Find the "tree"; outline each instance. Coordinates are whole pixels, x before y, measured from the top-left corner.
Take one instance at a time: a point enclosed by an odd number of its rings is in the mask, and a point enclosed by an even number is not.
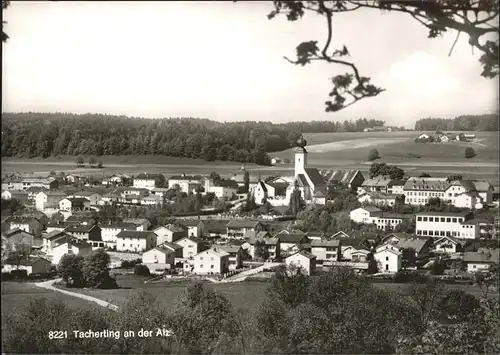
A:
[[[102,167],[103,169],[103,162],[100,160],[97,165],[97,168],[101,169]]]
[[[294,308],[300,304],[306,302],[307,298],[307,292],[310,280],[309,280],[308,276],[303,273],[302,269],[294,265],[287,266],[281,266],[276,269],[276,271],[271,280],[271,284],[268,290],[268,297],[276,299],[288,306]]]
[[[396,166],[392,165],[388,165],[385,163],[372,163],[369,170],[370,178],[373,178],[379,176],[388,176],[392,179],[397,180],[402,180],[405,174],[404,170],[401,169]]]
[[[244,193],[248,193],[249,191],[249,186],[250,182],[249,173],[247,170],[245,170],[244,175]]]
[[[373,0],[364,2],[346,1],[325,2],[297,1],[292,2],[278,1],[274,2],[275,9],[267,15],[270,20],[280,14],[286,15],[288,21],[296,21],[303,17],[306,12],[316,13],[324,18],[327,34],[325,43],[321,46],[314,40],[303,42],[296,47],[296,60],[284,59],[293,64],[303,66],[316,61],[347,67],[350,71],[342,75],[338,75],[332,78],[333,87],[329,95],[334,99],[325,102],[327,112],[336,112],[365,98],[377,96],[385,90],[370,83],[370,78],[360,75],[358,68],[353,62],[344,59],[350,55],[345,44],[341,49],[331,50],[330,45],[334,41],[333,24],[333,17],[338,13],[349,12],[361,9],[369,9],[390,12],[406,13],[429,30],[428,38],[436,38],[448,30],[454,30],[469,35],[469,45],[481,51],[480,63],[483,67],[482,77],[495,78],[498,74],[498,37],[495,41],[485,40],[482,44],[479,38],[498,32],[498,22],[494,22],[498,15],[499,7],[496,1],[487,2],[479,0],[473,0],[466,3],[440,0],[428,1],[383,1]]]
[[[416,264],[417,259],[415,253],[416,253],[414,248],[406,248],[402,250],[402,261],[403,267],[415,266]]]
[[[256,259],[264,261],[268,260],[270,255],[268,250],[265,246],[265,242],[260,240],[255,243],[255,249],[254,254],[256,258]]]
[[[117,287],[114,281],[111,277],[109,273],[109,265],[111,260],[109,255],[103,249],[98,249],[85,257],[83,264],[82,271],[85,283],[88,287],[99,288],[108,288]]]
[[[422,325],[425,326],[436,316],[438,310],[439,300],[441,299],[443,292],[443,287],[435,281],[431,279],[427,279],[424,284],[413,284],[410,288],[410,297],[417,306],[419,313],[420,320]]]
[[[168,184],[168,183],[164,175],[160,173],[156,176],[155,177],[155,187],[161,188],[165,188]]]
[[[441,313],[443,319],[454,319],[461,322],[468,320],[470,316],[474,315],[476,311],[480,309],[481,307],[480,301],[474,296],[461,290],[448,290],[441,299],[439,303],[439,309]]]
[[[89,159],[89,164],[92,168],[93,167],[97,164],[96,158],[93,156],[92,155]]]
[[[372,161],[376,160],[380,158],[380,155],[378,151],[379,150],[373,149],[369,151],[368,157],[368,161]]]
[[[422,178],[430,177],[432,176],[428,173],[426,172],[422,172],[424,173],[421,173],[419,177]]]
[[[79,155],[76,161],[76,163],[78,167],[82,167],[85,164],[83,156],[80,155],[80,157]]]
[[[368,265],[367,272],[369,274],[375,274],[379,272],[379,266],[377,261],[376,261],[372,252],[370,252],[367,256]]]
[[[476,155],[475,150],[471,147],[467,147],[465,150],[465,158],[469,159],[475,157]]]
[[[82,272],[83,267],[84,259],[81,255],[65,254],[61,259],[58,265],[58,272],[61,276],[63,280],[66,284],[66,286],[79,287],[84,286],[83,270]]]
[[[463,176],[458,174],[453,174],[448,176],[446,177],[448,178],[446,178],[448,182],[459,181],[463,179]]]
[[[290,199],[289,206],[290,212],[293,216],[297,216],[298,212],[303,208],[305,204],[302,198],[302,193],[298,186],[298,182],[295,182],[295,186],[294,189],[291,194]]]

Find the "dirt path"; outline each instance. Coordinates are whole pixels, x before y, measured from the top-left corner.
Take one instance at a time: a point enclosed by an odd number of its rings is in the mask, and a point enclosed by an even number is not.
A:
[[[281,263],[271,262],[269,263],[265,263],[262,265],[256,268],[245,271],[218,282],[219,283],[228,283],[239,282],[243,281],[248,277],[256,274],[261,272],[265,269],[267,268],[267,269],[275,267],[281,265]]]
[[[61,279],[56,279],[37,283],[34,284],[35,286],[62,293],[75,297],[76,297],[92,302],[96,303],[101,306],[107,308],[117,311],[118,307],[110,303],[97,298],[82,294],[68,291],[57,288],[53,286],[54,283],[63,280]]]

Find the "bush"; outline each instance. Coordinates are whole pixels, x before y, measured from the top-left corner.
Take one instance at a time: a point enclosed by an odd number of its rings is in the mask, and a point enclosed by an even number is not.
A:
[[[432,275],[443,275],[446,268],[446,264],[441,260],[439,259],[435,259],[435,260],[431,267],[431,271],[430,269]]]
[[[135,265],[134,270],[134,274],[138,276],[150,276],[150,272],[149,268],[145,265]]]
[[[380,158],[380,155],[378,151],[379,150],[373,149],[369,152],[368,156],[368,160],[371,161],[373,161]]]
[[[422,284],[426,283],[429,278],[425,275],[419,272],[413,271],[400,271],[395,274],[394,278],[394,282],[397,283],[417,283]]]
[[[470,159],[468,158],[472,158],[476,156],[475,150],[471,147],[467,147],[465,150],[465,158]]]
[[[134,268],[135,265],[143,263],[141,259],[136,259],[134,260],[123,260],[121,263],[121,268],[125,269],[129,269]]]

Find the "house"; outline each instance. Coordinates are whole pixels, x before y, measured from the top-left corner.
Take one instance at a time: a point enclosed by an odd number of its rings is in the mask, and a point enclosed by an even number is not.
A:
[[[242,257],[242,247],[239,245],[224,245],[219,247],[224,251],[229,254],[229,270],[235,270],[240,268],[243,266]]]
[[[304,251],[299,251],[289,256],[285,260],[285,264],[289,267],[293,265],[299,268],[301,268],[306,275],[314,275],[316,268],[316,256],[308,252]]]
[[[47,189],[57,189],[59,186],[59,182],[54,178],[52,177],[46,178],[28,177],[30,178],[22,178],[19,184],[13,185],[15,186],[17,190],[26,190],[30,188],[31,187],[41,187]]]
[[[470,213],[466,212],[459,213],[443,212],[422,212],[416,214],[416,235],[427,237],[441,237],[448,236],[465,239],[472,239],[479,238],[480,229],[476,222],[470,219]]]
[[[65,198],[59,201],[59,208],[61,212],[66,212],[73,213],[79,211],[89,211],[90,209],[90,200],[89,200],[85,198]]]
[[[241,169],[231,177],[231,180],[236,182],[237,186],[242,188],[245,184],[245,177],[246,169],[245,167],[241,167]],[[249,174],[249,190],[253,189],[257,183],[259,179],[258,179],[254,176],[251,174]]]
[[[139,202],[140,205],[149,206],[159,206],[163,204],[164,202],[163,198],[159,196],[155,195],[151,195],[149,196],[143,197]]]
[[[309,240],[305,234],[301,233],[285,233],[281,232],[275,236],[279,239],[280,250],[281,254],[294,252],[300,249],[299,246],[305,244],[309,242]]]
[[[121,222],[113,223],[110,222],[109,224],[104,224],[100,225],[101,231],[101,236],[102,240],[108,248],[116,249],[116,238],[118,234],[122,231],[126,230],[130,230],[132,231],[137,230],[135,225],[131,223],[125,223]]]
[[[410,177],[406,182],[404,186],[405,203],[412,205],[423,205],[427,204],[430,198],[438,198],[445,201],[445,192],[448,188],[450,184],[446,178],[435,178],[423,177],[425,178]]]
[[[311,254],[315,255],[318,261],[337,261],[339,257],[340,253],[340,240],[311,240]]]
[[[339,231],[335,233],[328,239],[335,239],[339,240],[352,238],[348,234],[342,231]]]
[[[144,218],[124,218],[123,221],[125,223],[131,223],[135,225],[136,226],[136,230],[141,231],[147,231],[151,225],[150,221]]]
[[[306,235],[310,241],[317,240],[324,240],[325,238],[325,233],[321,232],[307,232]]]
[[[359,208],[352,210],[349,215],[351,220],[357,223],[364,224],[370,224],[374,223],[374,218],[382,213],[382,210],[376,207],[359,207]]]
[[[207,250],[201,252],[197,254],[193,257],[193,272],[198,275],[217,274],[226,274],[229,270],[229,253],[225,252],[225,251],[218,247],[214,247]]]
[[[201,252],[204,246],[204,244],[202,240],[196,237],[190,236],[192,237],[185,237],[181,239],[176,241],[176,244],[182,247],[182,257],[185,258],[191,258],[195,255]]]
[[[362,185],[365,180],[362,174],[359,170],[351,169],[347,169],[343,170],[321,170],[320,172],[326,182],[328,186],[340,187],[344,187],[350,189],[356,190]]]
[[[148,264],[157,264],[165,269],[174,269],[175,265],[175,252],[168,248],[160,246],[155,247],[146,251],[142,255],[142,263],[147,265]]]
[[[465,133],[464,136],[467,140],[473,140],[477,137],[476,136],[475,134]]]
[[[499,249],[492,249],[488,250],[484,250],[476,252],[465,252],[463,260],[467,265],[467,272],[474,273],[478,271],[484,271],[488,269],[492,265],[499,263]]]
[[[366,203],[373,204],[379,206],[394,206],[396,203],[397,199],[399,195],[382,193],[367,193],[359,195],[358,200],[361,204]]]
[[[69,240],[65,242],[55,246],[52,251],[52,264],[58,265],[60,261],[64,255],[69,254],[79,255],[84,257],[92,252],[92,246],[85,241],[81,240]]]
[[[39,220],[33,217],[14,217],[10,222],[10,229],[20,229],[31,234],[35,237],[40,237],[43,228],[42,224]]]
[[[276,260],[280,258],[280,240],[277,238],[264,238],[259,234],[267,232],[259,232],[255,238],[250,238],[245,242],[241,245],[243,249],[247,250],[252,259],[257,259],[255,251],[256,246],[264,249],[266,254],[268,254],[268,259],[272,260]]]
[[[238,186],[237,182],[233,180],[229,180],[213,181],[209,178],[204,179],[204,185],[205,193],[213,193],[218,199],[229,200],[235,196],[238,190]]]
[[[81,225],[79,224],[81,223],[73,221],[71,222],[64,221],[60,221],[62,222],[48,223],[46,230],[47,234],[48,232],[57,231],[61,231],[65,230],[68,226]]]
[[[401,214],[386,212],[382,212],[377,216],[373,218],[373,222],[377,227],[377,229],[384,230],[395,230],[396,226],[402,223],[406,220],[408,221],[413,219],[413,215],[409,214]]]
[[[405,250],[413,249],[415,253],[415,257],[419,259],[423,259],[427,258],[432,245],[432,238],[401,238],[395,242],[393,237],[393,240],[389,240],[377,247],[377,250],[383,249],[385,246],[390,245],[395,248],[402,253]]]
[[[165,242],[161,244],[161,247],[164,248],[171,250],[174,254],[176,258],[183,258],[183,247],[180,245],[176,243],[173,243]]]
[[[163,200],[166,196],[166,193],[171,189],[167,188],[161,188],[155,187],[154,189],[150,191],[153,196],[157,196],[162,198]]]
[[[102,240],[101,228],[96,225],[71,225],[66,227],[64,231],[68,234],[79,240],[83,240],[87,242],[93,246],[91,247],[98,248],[102,248],[106,245]]]
[[[126,185],[128,184],[130,180],[130,176],[124,174],[120,174],[118,175],[113,175],[107,179],[104,179],[102,182],[103,185],[110,185],[121,186]]]
[[[482,209],[484,204],[487,204],[488,196],[488,191],[491,186],[488,182],[484,181],[462,180],[456,180],[451,182],[445,191],[445,195],[443,199],[446,202],[454,205],[455,207],[473,209]],[[481,190],[481,194],[477,191],[476,186]]]
[[[390,183],[391,183],[392,179],[384,176],[377,176],[377,177],[365,180],[357,190],[358,196],[369,192],[377,192],[388,193]]]
[[[205,178],[200,175],[195,175],[191,176],[189,175],[183,174],[179,176],[173,176],[168,179],[168,185],[171,190],[177,185],[180,190],[187,193],[193,192],[194,193],[202,186],[202,182]]]
[[[180,219],[175,222],[185,227],[187,227],[187,232],[189,236],[194,236],[200,238],[204,237],[205,232],[204,230],[205,226],[202,220],[200,219]]]
[[[64,192],[57,190],[48,190],[39,192],[35,196],[35,206],[38,211],[43,211],[48,208],[60,208],[59,202],[65,198],[66,198],[66,194]]]
[[[152,248],[157,245],[156,240],[156,234],[151,231],[126,231],[124,230],[117,234],[116,239],[116,250],[124,252],[133,252],[138,253],[143,252]]]
[[[26,204],[29,200],[29,196],[27,192],[23,191],[18,191],[14,190],[8,191],[10,190],[6,190],[1,193],[1,198],[5,200],[11,200],[13,199],[18,201],[22,204]]]
[[[406,180],[391,180],[388,185],[387,189],[387,193],[390,195],[404,195],[404,186],[406,182]]]
[[[353,255],[358,255],[362,253],[367,255],[369,252],[362,244],[362,240],[353,238],[348,239],[341,239],[340,254],[341,252],[339,259],[344,260],[353,260]]]
[[[290,198],[294,190],[297,189],[301,192],[302,198],[306,203],[326,204],[327,187],[325,180],[317,168],[308,168],[308,153],[305,147],[307,145],[307,141],[301,136],[297,142],[297,147],[295,151],[294,178],[293,182],[287,189],[287,201],[290,201]]]
[[[80,182],[81,176],[76,174],[69,174],[64,177],[65,182],[69,184],[72,184]]]
[[[426,140],[430,138],[430,136],[429,135],[425,133],[421,133],[417,138],[417,139],[422,140]]]
[[[2,268],[2,272],[10,272],[14,270],[26,270],[27,275],[47,274],[52,272],[51,266],[51,262],[46,259],[37,257],[31,257],[27,258],[20,259],[19,265],[17,260],[12,258],[8,258],[3,264]]]
[[[146,189],[150,191],[154,189],[156,186],[156,179],[160,176],[156,174],[152,174],[144,173],[134,177],[133,182],[133,187],[136,188],[141,188]]]
[[[379,249],[373,254],[374,258],[377,262],[380,272],[391,273],[395,273],[401,270],[402,264],[402,253],[395,248],[391,248],[386,245],[384,248]]]
[[[80,191],[71,195],[70,197],[77,198],[81,198],[86,199],[90,201],[90,206],[97,206],[103,195],[96,192],[90,191]]]
[[[172,224],[168,224],[164,226],[158,226],[152,230],[157,236],[157,245],[163,244],[164,242],[168,242],[172,243],[177,241],[188,236],[187,228],[181,225]]]
[[[245,220],[231,220],[227,225],[227,234],[228,238],[242,239],[245,238],[246,233],[250,231],[256,233],[257,233],[263,230],[263,227],[261,223],[257,221]]]
[[[205,237],[212,238],[226,238],[227,236],[227,227],[228,221],[222,220],[204,220]]]
[[[54,247],[66,241],[76,239],[63,231],[56,231],[58,230],[44,234],[42,237],[42,251],[46,253],[47,254],[52,254],[53,250]]]
[[[448,236],[443,236],[445,237],[438,238],[434,241],[433,245],[433,249],[435,253],[454,254],[463,250],[463,242],[456,238]]]
[[[2,232],[2,251],[8,244],[11,250],[16,250],[20,246],[26,246],[30,249],[34,243],[34,239],[35,239],[33,235],[23,230],[16,228],[17,229],[12,229]]]
[[[293,182],[293,178],[277,177],[269,180],[264,183],[265,187],[267,190],[267,197],[269,202],[274,206],[280,206],[289,204],[287,198],[286,200],[287,194],[287,190]]]

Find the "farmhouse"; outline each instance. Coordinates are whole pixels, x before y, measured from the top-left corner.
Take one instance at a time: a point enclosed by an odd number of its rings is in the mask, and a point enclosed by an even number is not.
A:
[[[229,270],[235,270],[240,268],[243,266],[242,257],[242,250],[243,250],[240,245],[224,245],[219,247],[224,251],[229,254]]]
[[[71,195],[70,197],[86,199],[90,201],[90,206],[97,206],[102,197],[102,195],[96,192],[88,191],[80,191]]]
[[[83,240],[88,242],[94,247],[99,248],[104,247],[104,243],[102,242],[101,231],[101,227],[94,225],[69,225],[64,231],[68,234],[78,239],[79,240]]]
[[[280,253],[290,253],[300,249],[300,246],[309,242],[309,240],[306,235],[302,233],[281,232],[275,236],[279,239]]]
[[[258,233],[256,238],[249,238],[246,242],[242,244],[242,248],[247,250],[252,259],[256,260],[256,256],[255,252],[256,246],[263,249],[263,253],[268,254],[268,259],[273,260],[279,259],[280,255],[280,242],[278,238],[264,238],[260,237],[260,233]]]
[[[465,252],[463,260],[467,265],[467,271],[473,273],[480,271],[484,271],[488,269],[492,265],[499,263],[499,249],[492,249],[488,250],[483,250],[480,252]]]
[[[2,232],[2,251],[8,244],[12,250],[16,250],[20,246],[26,246],[31,248],[34,243],[34,239],[35,239],[33,235],[23,230],[17,228]]]
[[[100,226],[101,230],[101,236],[102,240],[106,245],[107,247],[115,249],[116,247],[116,238],[119,233],[124,230],[137,230],[135,225],[131,223],[125,223],[121,222],[117,223],[110,223],[108,224],[103,224]]]
[[[42,226],[41,222],[37,219],[33,217],[14,217],[10,222],[10,229],[20,229],[26,232],[31,234],[36,237],[40,237],[42,230]]]
[[[365,180],[357,190],[358,195],[361,195],[370,192],[377,192],[388,193],[389,186],[392,180],[392,179],[382,176],[377,176],[377,177],[370,179]]]
[[[301,269],[307,275],[314,275],[316,268],[316,256],[308,252],[304,251],[299,251],[289,256],[285,260],[285,265],[289,266],[293,265]]]
[[[355,209],[350,212],[350,219],[355,222],[357,223],[368,224],[374,223],[375,218],[379,216],[382,212],[382,210],[376,207],[360,207]]]
[[[402,256],[401,252],[396,249],[398,248],[392,248],[387,245],[383,248],[379,249],[375,252],[373,256],[380,268],[379,272],[391,273],[395,273],[401,270]]]
[[[448,236],[444,236],[444,237],[439,238],[433,243],[434,252],[437,253],[454,254],[458,252],[461,252],[463,248],[463,242],[456,238]]]
[[[135,225],[136,226],[136,230],[141,231],[147,231],[151,224],[148,219],[142,218],[124,218],[123,221],[125,223],[130,223]]]
[[[55,208],[60,207],[59,202],[65,198],[66,198],[66,194],[64,192],[57,190],[47,190],[39,192],[35,196],[35,206],[38,211],[43,211],[47,208]]]
[[[245,238],[247,232],[252,232],[256,233],[262,231],[263,227],[261,223],[257,221],[243,220],[231,220],[227,225],[227,234],[228,238],[241,239]]]
[[[116,235],[116,247],[117,251],[130,252],[134,252],[139,253],[150,249],[156,246],[156,234],[150,231],[122,231]]]
[[[202,186],[202,182],[205,178],[199,175],[190,176],[185,174],[178,176],[173,176],[169,178],[168,183],[169,188],[173,189],[177,185],[181,191],[188,193],[192,192],[195,193],[197,189]]]
[[[90,200],[89,200],[85,198],[65,198],[59,201],[59,208],[61,212],[68,212],[73,213],[79,211],[89,211],[90,209]]]
[[[72,241],[67,241],[54,247],[52,253],[52,264],[58,265],[63,256],[67,254],[79,255],[84,257],[91,253],[92,249],[91,245],[85,241],[79,240],[70,240]]]
[[[51,272],[51,262],[43,258],[34,258],[30,257],[30,258],[20,260],[19,265],[17,260],[10,258],[5,261],[2,268],[2,272],[10,272],[14,270],[26,270],[27,275],[38,274],[46,274]]]
[[[318,261],[337,261],[339,257],[340,253],[340,240],[311,240],[311,254],[315,255]]]
[[[349,169],[344,170],[324,170],[320,171],[326,182],[328,186],[345,187],[348,189],[352,189],[357,190],[363,183],[365,179],[362,174],[359,170]]]
[[[221,249],[216,247],[212,248],[197,254],[193,257],[193,272],[198,275],[215,274],[223,274],[229,272],[229,253],[228,253]]]
[[[176,244],[182,247],[182,257],[185,258],[191,258],[195,255],[202,251],[204,244],[202,240],[198,238],[194,237],[184,237],[176,242]]]
[[[156,180],[159,176],[159,175],[145,173],[137,176],[133,179],[133,184],[134,188],[139,188],[146,189],[150,191],[154,189],[156,185]]]
[[[42,249],[45,253],[50,254],[52,254],[53,250],[54,247],[66,241],[74,239],[75,238],[66,233],[62,231],[56,231],[58,230],[44,234],[42,237]]]
[[[205,226],[202,220],[194,219],[180,219],[176,221],[178,224],[183,226],[187,228],[187,232],[189,236],[194,236],[200,238],[204,236],[204,230]]]
[[[157,246],[145,252],[142,255],[142,264],[160,264],[163,268],[168,269],[174,269],[175,261],[175,252],[170,249],[161,246]]]
[[[157,244],[159,245],[165,243],[163,242],[168,242],[172,243],[177,241],[188,236],[188,232],[186,227],[180,225],[172,224],[168,224],[164,226],[159,226],[152,231],[157,235]]]

